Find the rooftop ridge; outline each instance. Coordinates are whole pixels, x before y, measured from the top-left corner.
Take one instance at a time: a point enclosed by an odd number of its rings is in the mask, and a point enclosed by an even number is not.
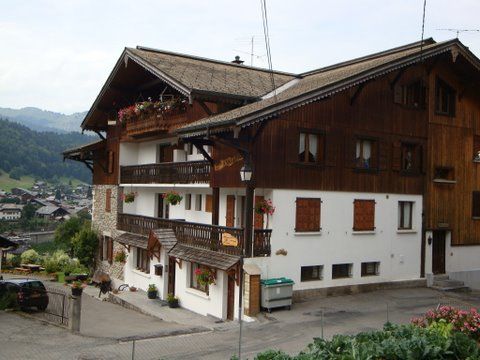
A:
[[[158,49],[147,47],[137,45],[135,49],[143,51],[153,52],[192,59],[225,65],[226,65],[243,69],[248,69],[265,72],[270,72],[269,69],[252,66],[241,64],[236,64],[231,62],[202,57],[194,55],[180,53]],[[273,70],[273,73],[280,75],[292,76],[293,77],[298,77],[298,75],[294,73],[287,72],[285,71]]]
[[[437,43],[434,39],[430,37],[422,41],[418,41],[408,44],[396,47],[360,57],[330,65],[321,68],[315,69],[305,72],[299,74],[300,77],[308,76],[320,73],[338,68],[345,66],[351,65],[365,61],[375,59],[384,56],[393,54],[399,52],[414,48],[419,47],[423,44],[426,45],[431,45]]]

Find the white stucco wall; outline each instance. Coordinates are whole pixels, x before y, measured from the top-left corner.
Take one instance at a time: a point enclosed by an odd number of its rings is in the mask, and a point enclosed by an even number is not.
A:
[[[295,281],[294,290],[299,290],[335,286],[402,280],[416,279],[420,277],[421,225],[422,197],[413,195],[335,192],[275,190],[264,194],[267,199],[271,198],[276,209],[275,213],[270,219],[270,226],[273,230],[271,242],[272,250],[272,257],[247,259],[246,262],[256,262],[262,268],[262,278],[288,277]],[[297,197],[321,198],[321,231],[316,234],[295,233],[295,201]],[[372,199],[376,200],[375,213],[375,231],[361,234],[353,232],[353,199]],[[398,201],[414,201],[413,230],[406,232],[397,231],[398,211]],[[323,280],[303,282],[300,281],[301,266],[310,266],[313,265],[323,265]],[[332,264],[353,263],[352,278],[331,279]],[[380,262],[380,274],[376,276],[361,277],[361,262]],[[288,252],[287,256],[274,254],[280,249],[284,249]]]

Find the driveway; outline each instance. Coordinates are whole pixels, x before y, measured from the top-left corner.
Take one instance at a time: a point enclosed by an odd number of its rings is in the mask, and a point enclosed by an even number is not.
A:
[[[316,337],[322,336],[322,328],[325,338],[337,333],[349,334],[381,328],[387,320],[398,323],[408,323],[412,317],[420,315],[430,308],[435,307],[439,304],[448,304],[466,308],[480,306],[480,295],[476,293],[468,294],[446,294],[423,288],[378,291],[361,294],[318,299],[295,304],[291,311],[281,310],[259,316],[259,322],[244,324],[242,343],[243,358],[253,358],[256,353],[268,348],[281,349],[291,353],[297,353]],[[15,314],[5,313],[0,315],[0,359],[132,359],[133,342],[73,335],[55,326],[41,324],[34,320],[24,318]],[[227,330],[163,337],[135,341],[135,359],[228,359],[238,351],[239,330],[235,327]],[[122,335],[139,328],[130,321],[119,322]],[[128,310],[120,308],[122,314]],[[102,319],[110,319],[107,315]],[[39,348],[38,352],[31,348]]]

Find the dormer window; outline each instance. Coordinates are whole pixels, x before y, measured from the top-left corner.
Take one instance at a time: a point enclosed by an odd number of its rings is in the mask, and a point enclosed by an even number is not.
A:
[[[394,91],[394,102],[398,104],[404,105],[405,107],[417,109],[424,109],[426,104],[426,88],[422,80],[418,80],[406,85],[396,85]]]
[[[436,85],[436,89],[435,96],[436,94],[435,103],[435,110],[437,114],[451,116],[455,116],[455,110],[456,94],[454,89],[449,85],[441,79],[437,78]]]

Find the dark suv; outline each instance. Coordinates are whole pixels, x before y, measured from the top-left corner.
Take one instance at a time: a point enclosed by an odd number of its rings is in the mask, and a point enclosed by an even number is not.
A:
[[[23,309],[23,308],[36,307],[38,310],[43,311],[47,308],[49,301],[48,295],[45,287],[41,281],[26,279],[7,279],[9,280],[0,281],[0,297],[1,297],[8,293],[15,293],[18,306]]]

